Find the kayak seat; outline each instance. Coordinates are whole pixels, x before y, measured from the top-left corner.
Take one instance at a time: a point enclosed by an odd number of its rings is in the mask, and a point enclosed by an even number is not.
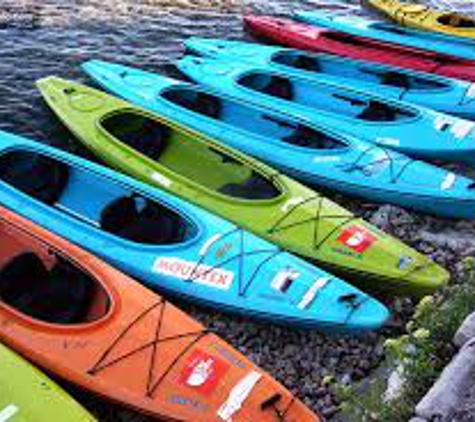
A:
[[[368,105],[357,117],[357,118],[368,121],[381,122],[388,122],[396,120],[396,113],[394,109],[387,105],[376,101],[370,100]]]
[[[411,85],[408,76],[398,72],[390,71],[384,73],[380,75],[381,83],[388,85],[397,87],[405,89],[410,89]]]
[[[444,25],[456,28],[475,28],[475,21],[469,18],[464,16],[457,13],[450,13],[439,16],[437,19],[438,22]]]
[[[296,130],[291,134],[281,139],[292,145],[316,149],[322,150],[337,149],[345,146],[343,143],[322,132],[306,126],[299,124]]]
[[[1,179],[24,193],[31,196],[44,203],[51,205],[58,201],[68,183],[69,169],[67,165],[63,163],[50,158],[35,153],[24,151],[14,151],[6,154],[0,158],[0,179]]]
[[[159,122],[148,117],[130,112],[122,112],[106,118],[101,124],[107,132],[117,139],[141,154],[153,160],[158,160],[166,145],[166,140],[169,134],[169,129]]]
[[[197,91],[173,90],[169,90],[163,93],[162,97],[174,103],[187,109],[212,118],[218,119],[221,113],[221,104],[219,98],[210,94]],[[188,95],[192,93],[192,97]]]
[[[259,75],[252,74],[243,77],[240,82],[244,86],[275,97],[291,101],[294,96],[292,84],[288,79],[275,75]]]
[[[317,72],[321,70],[321,68],[317,58],[305,54],[282,51],[282,53],[278,53],[272,57],[272,62],[293,67],[299,69]]]
[[[304,70],[315,72],[319,72],[321,69],[317,59],[304,55],[298,55],[293,63],[294,67]]]
[[[28,252],[17,256],[4,266],[0,273],[0,296],[3,301],[23,313],[41,321],[59,324],[70,324],[83,322],[91,297],[91,281],[88,276],[65,260],[58,257],[58,261],[51,270],[47,269],[42,260],[35,253]]]
[[[148,244],[167,244],[176,243],[183,240],[184,224],[181,218],[176,214],[159,205],[148,201],[143,209],[139,212],[134,197],[122,197],[115,200],[105,207],[101,215],[101,228],[108,232],[134,242]]]
[[[266,179],[262,176],[253,172],[252,176],[242,183],[230,183],[223,186],[219,189],[219,192],[232,197],[246,199],[271,199],[277,197],[280,193],[273,183]]]

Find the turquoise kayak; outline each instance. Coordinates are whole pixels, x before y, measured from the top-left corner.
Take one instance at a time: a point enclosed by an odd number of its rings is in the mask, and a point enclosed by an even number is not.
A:
[[[93,60],[82,64],[83,69],[99,84],[108,90],[141,107],[196,130],[227,145],[241,150],[276,167],[297,178],[312,185],[317,185],[380,202],[389,202],[418,210],[448,217],[475,218],[475,191],[472,187],[472,180],[423,162],[411,159],[402,154],[331,130],[305,121],[288,113],[281,113],[234,99],[222,93],[171,78],[108,62]]]
[[[328,330],[357,331],[379,328],[388,317],[388,310],[377,301],[341,280],[212,214],[165,192],[86,160],[43,144],[0,131],[0,203],[25,217],[101,257],[118,268],[144,282],[149,286],[170,295],[215,308],[293,326]],[[99,104],[91,99],[89,107]]]
[[[313,80],[333,83],[360,90],[366,90],[389,99],[399,100],[413,103],[442,112],[469,119],[475,118],[475,84],[451,78],[419,72],[403,68],[318,53],[305,52],[305,51],[238,41],[234,41],[193,37],[185,41],[186,49],[199,55],[216,59],[246,60],[256,64],[267,66],[271,69],[288,73],[300,77],[307,77]]]
[[[274,110],[291,113],[314,123],[326,126],[337,132],[343,132],[418,158],[457,161],[475,164],[475,123],[408,103],[388,99],[368,93],[326,82],[316,81],[273,70],[266,66],[243,61],[219,60],[187,56],[178,62],[178,68],[191,79],[205,86],[216,89],[233,97]]]
[[[408,47],[431,51],[451,56],[459,57],[468,60],[475,60],[475,41],[471,39],[458,37],[442,34],[402,27],[388,22],[383,22],[360,16],[339,15],[320,12],[295,12],[294,17],[298,20],[313,25],[335,30],[355,36],[363,37],[394,44],[404,45]]]

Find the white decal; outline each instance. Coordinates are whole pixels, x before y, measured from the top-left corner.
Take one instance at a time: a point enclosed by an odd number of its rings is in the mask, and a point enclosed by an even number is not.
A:
[[[466,98],[471,99],[475,98],[475,84],[471,84],[469,88],[466,93]]]
[[[435,127],[439,132],[447,126],[449,126],[455,122],[455,119],[445,115],[438,115],[434,122],[435,126]]]
[[[336,162],[341,161],[341,158],[336,156],[315,156],[313,159],[314,162]]]
[[[390,146],[399,146],[400,144],[400,140],[396,138],[379,137],[376,139],[376,143],[379,144]]]
[[[271,283],[271,287],[278,291],[283,292],[287,291],[291,285],[301,274],[297,271],[290,268],[279,272],[274,278]]]
[[[18,413],[19,409],[18,406],[14,405],[15,404],[11,404],[3,408],[0,412],[0,422],[6,422],[11,419],[14,415]]]
[[[222,236],[223,235],[218,233],[213,236],[205,242],[199,252],[200,257],[201,256],[204,256],[209,250],[217,240],[219,240]]]
[[[315,298],[318,292],[324,288],[328,283],[331,280],[328,278],[321,278],[317,280],[314,283],[302,298],[298,305],[298,308],[303,310],[304,309],[308,308]]]
[[[250,394],[262,376],[262,374],[253,370],[243,378],[231,391],[226,402],[218,410],[217,414],[223,421],[232,422],[232,416],[240,410],[244,402]]]
[[[458,120],[452,127],[452,132],[457,139],[462,139],[466,137],[473,129],[475,127],[475,123],[471,122],[472,121]]]
[[[191,373],[186,381],[187,385],[194,387],[199,387],[204,385],[207,381],[213,372],[214,360],[210,358],[206,360],[202,360],[193,368]]]
[[[155,172],[154,171],[151,175],[151,178],[155,181],[166,187],[170,187],[172,183],[171,180],[159,173]]]
[[[184,280],[190,280],[205,285],[217,288],[223,290],[228,290],[232,283],[235,275],[233,272],[208,266],[203,264],[199,264],[195,262],[186,261],[178,258],[172,258],[160,257],[154,262],[153,269],[154,272],[170,276]]]
[[[446,190],[450,190],[454,185],[456,181],[457,176],[454,173],[448,172],[441,184],[440,189],[444,191]]]
[[[301,197],[296,197],[298,198],[291,198],[283,205],[281,209],[283,212],[287,212],[288,211],[293,207],[298,205],[305,201],[305,198]]]

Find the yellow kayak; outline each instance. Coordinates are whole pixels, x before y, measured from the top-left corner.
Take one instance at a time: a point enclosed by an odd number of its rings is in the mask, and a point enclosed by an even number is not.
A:
[[[403,2],[396,0],[365,0],[369,5],[388,16],[388,17],[402,25],[412,28],[441,33],[446,35],[470,38],[475,38],[475,19],[459,13],[451,11],[441,11],[433,9],[426,5]]]

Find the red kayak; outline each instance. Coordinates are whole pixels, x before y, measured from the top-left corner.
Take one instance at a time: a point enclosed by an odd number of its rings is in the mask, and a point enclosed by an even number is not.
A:
[[[290,47],[348,57],[350,58],[375,62],[417,70],[475,82],[475,61],[463,59],[439,53],[402,46],[351,35],[329,29],[299,23],[291,20],[270,17],[249,15],[244,18],[245,25],[251,33],[257,36],[266,38]]]

